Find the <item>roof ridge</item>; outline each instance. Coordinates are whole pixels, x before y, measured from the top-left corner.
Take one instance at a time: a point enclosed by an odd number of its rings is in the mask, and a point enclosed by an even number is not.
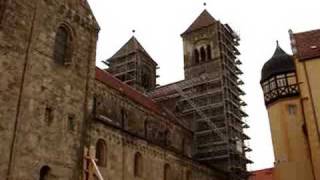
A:
[[[216,21],[216,20],[205,8],[202,12],[193,22],[182,35],[198,30],[202,28],[207,27],[215,23]]]

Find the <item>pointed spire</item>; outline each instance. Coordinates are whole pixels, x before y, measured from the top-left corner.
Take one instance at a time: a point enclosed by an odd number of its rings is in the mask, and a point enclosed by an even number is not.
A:
[[[276,42],[276,49],[273,55],[273,57],[276,57],[286,55],[287,57],[288,54],[280,47],[278,39]]]
[[[134,53],[140,52],[145,54],[147,56],[153,61],[152,57],[148,54],[148,52],[144,49],[140,43],[136,38],[134,35],[116,52],[109,60],[111,60],[123,57],[131,54]],[[156,63],[155,61],[154,63]]]
[[[202,28],[208,27],[209,26],[215,23],[216,21],[212,16],[207,10],[204,10],[197,18],[188,28],[182,35],[198,30]]]

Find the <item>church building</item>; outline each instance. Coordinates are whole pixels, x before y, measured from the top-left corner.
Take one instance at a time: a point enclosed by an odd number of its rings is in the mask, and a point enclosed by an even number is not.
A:
[[[239,77],[242,73],[238,66],[242,64],[238,57],[240,53],[237,49],[240,39],[230,26],[222,23],[211,16],[205,9],[186,31],[181,34],[184,46],[184,63],[185,79],[169,85],[158,86],[156,81],[158,64],[134,36],[122,48],[106,61],[107,69],[96,68],[96,46],[100,28],[86,0],[0,0],[0,178],[6,180],[165,180],[247,180],[249,176],[246,166],[250,162],[245,153],[252,150],[244,143],[250,139],[242,130],[248,127],[244,120],[247,115],[241,108],[247,104],[240,97],[246,94],[239,88],[243,83]]]

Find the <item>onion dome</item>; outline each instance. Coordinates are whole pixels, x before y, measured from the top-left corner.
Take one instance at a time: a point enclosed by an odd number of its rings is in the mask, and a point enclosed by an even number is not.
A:
[[[267,61],[264,65],[262,69],[261,80],[261,82],[263,82],[274,76],[281,74],[287,74],[285,73],[295,72],[295,63],[294,65],[293,57],[285,52],[279,45],[277,41],[277,46],[275,51],[271,59]]]

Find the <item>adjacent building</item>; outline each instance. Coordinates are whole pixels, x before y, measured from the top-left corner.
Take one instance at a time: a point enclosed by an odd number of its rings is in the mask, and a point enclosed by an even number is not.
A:
[[[316,180],[320,179],[320,166],[319,162],[320,154],[320,133],[319,124],[320,88],[319,84],[320,56],[320,30],[298,33],[294,33],[290,31],[293,55],[288,54],[277,44],[275,52],[271,59],[265,63],[262,70],[261,83],[263,90],[265,103],[268,111],[274,148],[275,159],[274,178],[277,180],[295,179]]]
[[[274,175],[274,169],[272,168],[267,168],[269,169],[264,169],[251,172],[251,174],[249,180],[274,180],[273,173]]]

